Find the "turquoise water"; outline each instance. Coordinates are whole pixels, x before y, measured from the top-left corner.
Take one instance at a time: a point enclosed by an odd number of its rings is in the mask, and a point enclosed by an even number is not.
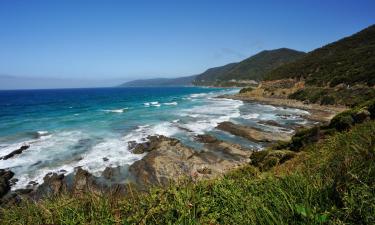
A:
[[[0,91],[0,156],[7,154],[25,144],[31,147],[21,154],[7,160],[0,160],[0,168],[9,168],[16,173],[15,177],[19,180],[14,188],[24,187],[30,181],[41,182],[44,175],[50,172],[72,173],[76,166],[81,166],[97,176],[108,166],[127,166],[144,156],[133,154],[128,149],[128,141],[145,142],[148,136],[156,134],[179,138],[183,143],[199,150],[202,146],[194,141],[194,136],[198,134],[210,133],[224,140],[236,142],[251,148],[261,148],[262,146],[214,129],[218,123],[229,120],[271,131],[278,128],[258,125],[257,121],[270,119],[278,121],[282,124],[307,123],[299,116],[307,112],[300,110],[280,108],[215,97],[222,94],[237,93],[238,89],[203,88],[195,87],[172,87],[168,88],[108,88],[86,89],[38,90],[10,91]],[[296,115],[287,119],[281,119],[279,115],[284,113]],[[283,132],[292,132],[291,129]]]

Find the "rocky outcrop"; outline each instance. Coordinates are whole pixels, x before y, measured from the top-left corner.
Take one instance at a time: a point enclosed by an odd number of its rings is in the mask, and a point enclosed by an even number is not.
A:
[[[87,171],[83,169],[79,166],[76,170],[76,172],[74,177],[72,189],[72,193],[75,195],[82,195],[86,193],[94,193],[99,194],[102,192],[102,188],[96,181],[94,176]]]
[[[227,121],[228,122],[223,122],[218,125],[217,128],[221,130],[225,131],[234,135],[240,136],[248,139],[253,141],[264,142],[284,141],[288,141],[291,139],[291,135],[286,133],[276,132],[271,133],[262,131],[257,129],[241,125],[235,124],[231,122]]]
[[[19,148],[20,149],[15,150],[8,154],[2,157],[0,157],[1,160],[6,160],[15,156],[16,155],[20,154],[24,151],[28,149],[31,146],[27,145],[24,145]]]
[[[39,186],[38,187],[36,193],[36,197],[39,198],[45,196],[57,195],[68,192],[67,191],[67,183],[64,174],[50,173],[43,178],[44,182]]]
[[[14,175],[14,173],[12,171],[3,169],[0,169],[0,198],[7,194],[10,189],[10,180]]]
[[[243,149],[236,145],[217,140],[215,138],[207,136],[199,136],[198,138],[205,141],[207,146],[205,150],[198,152],[181,144],[178,140],[161,136],[154,136],[149,138],[145,151],[149,152],[143,159],[136,162],[129,167],[129,171],[136,179],[137,183],[142,186],[155,185],[164,185],[172,181],[176,181],[184,177],[188,177],[192,179],[198,179],[211,178],[223,174],[227,171],[242,164],[249,162],[249,157],[252,153],[247,149]]]

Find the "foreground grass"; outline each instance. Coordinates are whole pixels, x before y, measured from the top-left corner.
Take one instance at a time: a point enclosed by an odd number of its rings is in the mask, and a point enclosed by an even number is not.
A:
[[[107,195],[100,196],[90,195],[75,197],[67,195],[60,196],[35,203],[26,201],[17,206],[1,209],[0,219],[2,224],[375,224],[375,122],[366,122],[355,126],[350,131],[338,133],[320,143],[307,146],[293,159],[266,172],[260,172],[256,167],[248,166],[234,171],[222,178],[214,180],[197,182],[187,181],[172,185],[166,188],[156,188],[145,194],[130,191],[130,195],[126,197]]]

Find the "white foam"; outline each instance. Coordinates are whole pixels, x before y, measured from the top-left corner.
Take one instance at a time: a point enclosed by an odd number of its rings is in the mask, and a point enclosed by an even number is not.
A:
[[[66,131],[48,135],[38,139],[20,143],[16,143],[8,146],[0,150],[3,153],[10,150],[15,150],[17,147],[26,144],[31,146],[21,154],[20,154],[6,160],[0,160],[0,168],[10,168],[15,173],[15,177],[19,180],[15,186],[11,189],[24,188],[29,181],[36,181],[41,183],[45,174],[49,172],[54,172],[59,170],[63,166],[58,163],[63,157],[71,154],[66,148],[75,144],[82,138],[88,137],[81,132],[77,131]],[[40,165],[34,165],[40,161]]]
[[[199,93],[195,94],[191,94],[190,97],[192,98],[196,98],[203,97],[208,95],[208,93]]]
[[[39,136],[43,136],[48,134],[48,131],[37,131],[37,132]]]
[[[153,104],[154,107],[160,107],[162,105],[158,104]]]
[[[79,131],[68,131],[54,134],[49,139],[39,139],[33,142],[28,149],[21,154],[6,160],[0,160],[0,168],[11,168],[15,173],[15,177],[19,180],[11,189],[25,188],[29,181],[35,181],[41,184],[45,175],[50,172],[54,172],[59,173],[60,170],[65,170],[67,174],[73,172],[75,167],[80,166],[92,173],[99,176],[106,166],[119,166],[128,165],[142,158],[144,156],[133,154],[128,150],[126,138],[106,138],[93,146],[87,150],[70,148],[80,143],[79,140],[90,140],[90,135]],[[11,145],[6,147],[14,150],[14,147],[22,146],[23,142],[16,145]],[[109,158],[108,162],[103,160],[104,157]],[[6,149],[1,149],[0,152],[6,152]],[[146,129],[147,125],[139,128]],[[40,161],[39,165],[35,164]],[[72,158],[73,154],[76,157]]]
[[[257,113],[251,113],[249,114],[240,116],[245,119],[250,119],[248,120],[252,119],[255,119],[259,117],[259,114]]]
[[[160,103],[157,101],[153,101],[155,102],[150,102],[151,105],[156,105]]]
[[[169,102],[165,103],[162,104],[166,105],[178,105],[178,103],[176,102]]]
[[[129,108],[123,108],[121,109],[117,109],[103,110],[101,110],[105,112],[118,113],[122,113]]]
[[[181,116],[185,116],[189,117],[191,121],[179,125],[191,131],[196,134],[202,134],[206,132],[214,129],[219,123],[230,120],[232,118],[236,118],[240,116],[239,107],[243,105],[242,101],[228,99],[216,98],[205,98],[202,105],[196,106],[189,109],[182,110]]]

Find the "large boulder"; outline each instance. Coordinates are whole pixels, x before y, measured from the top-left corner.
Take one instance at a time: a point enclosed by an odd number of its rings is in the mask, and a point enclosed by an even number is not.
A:
[[[251,151],[243,149],[238,146],[217,140],[212,137],[199,137],[204,141],[208,142],[204,151],[199,152],[181,144],[177,139],[160,136],[149,138],[151,143],[147,143],[153,148],[148,148],[149,152],[143,159],[136,162],[129,167],[129,171],[135,178],[137,183],[144,187],[151,185],[165,185],[172,181],[177,181],[184,178],[197,179],[211,178],[223,174],[227,171],[245,163],[249,163],[249,158]]]

